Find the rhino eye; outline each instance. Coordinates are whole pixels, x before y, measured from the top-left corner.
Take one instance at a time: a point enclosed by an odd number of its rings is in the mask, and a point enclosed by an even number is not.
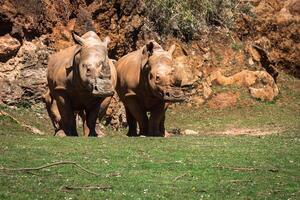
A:
[[[153,79],[153,75],[154,74],[150,73],[150,79]]]

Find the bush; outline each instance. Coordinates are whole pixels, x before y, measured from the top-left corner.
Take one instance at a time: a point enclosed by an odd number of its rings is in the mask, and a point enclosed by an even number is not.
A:
[[[234,10],[236,6],[236,0],[187,0],[183,1],[179,0],[145,0],[148,19],[151,21],[156,31],[163,35],[167,35],[172,34],[176,36],[183,36],[187,40],[193,39],[195,35],[199,30],[202,27],[213,24],[226,24],[228,27],[232,23]]]

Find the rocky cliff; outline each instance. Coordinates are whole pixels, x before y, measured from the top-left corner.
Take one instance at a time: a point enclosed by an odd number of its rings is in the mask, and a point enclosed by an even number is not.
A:
[[[8,104],[28,103],[30,104],[40,100],[46,85],[46,80],[45,75],[48,55],[62,48],[72,45],[71,32],[74,31],[78,34],[81,35],[90,30],[97,32],[102,39],[108,35],[112,41],[109,46],[110,52],[110,57],[115,59],[137,48],[138,41],[142,41],[147,29],[144,25],[144,3],[140,0],[111,0],[113,1],[91,0],[63,0],[59,1],[55,0],[5,0],[0,2],[0,102]]]
[[[96,0],[0,0],[0,103],[12,105],[20,104],[29,106],[34,103],[40,101],[46,86],[46,67],[49,54],[66,47],[72,45],[71,32],[75,31],[79,36],[89,30],[94,30],[102,38],[108,35],[112,41],[109,46],[109,56],[116,59],[137,48],[143,44],[145,40],[154,38],[167,47],[172,43],[177,43],[176,60],[186,85],[206,80],[211,74],[215,74],[213,69],[217,68],[223,73],[231,75],[244,69],[251,70],[264,70],[258,52],[251,47],[254,43],[265,49],[270,65],[280,70],[284,70],[299,77],[300,55],[300,29],[299,25],[300,9],[299,0],[254,0],[247,3],[249,10],[234,14],[235,18],[234,27],[229,29],[222,24],[205,27],[206,32],[201,31],[202,36],[196,41],[183,42],[173,36],[161,37],[153,31],[147,17],[147,9],[143,0],[112,0],[108,1]],[[208,83],[200,84],[191,92],[209,99],[211,95]],[[239,5],[241,10],[246,9],[242,1]],[[195,102],[204,102],[199,99]]]

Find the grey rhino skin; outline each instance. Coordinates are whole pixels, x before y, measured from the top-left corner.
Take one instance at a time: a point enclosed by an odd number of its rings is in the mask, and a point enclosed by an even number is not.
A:
[[[147,136],[164,136],[168,133],[165,130],[165,113],[170,102],[176,102],[183,101],[184,99],[183,91],[178,87],[181,83],[176,79],[174,71],[174,64],[172,56],[175,49],[175,44],[167,51],[154,41],[149,41],[147,44],[138,50],[130,53],[119,60],[116,65],[117,71],[117,85],[116,90],[125,107],[127,120],[129,127],[128,136],[138,136],[137,131],[137,122],[140,130],[139,134]],[[147,112],[150,112],[150,118],[148,118]]]
[[[107,47],[109,41],[108,37],[102,42],[95,32],[89,31],[81,37],[73,34],[73,38],[76,44],[59,52],[54,54],[49,58],[47,78],[49,90],[44,95],[44,99],[48,113],[55,129],[55,135],[62,136],[78,136],[76,128],[76,117],[78,113],[83,119],[84,136],[99,136],[101,131],[96,128],[96,121],[98,116],[103,117],[114,93],[114,89],[116,85],[116,71],[113,62],[108,58]]]

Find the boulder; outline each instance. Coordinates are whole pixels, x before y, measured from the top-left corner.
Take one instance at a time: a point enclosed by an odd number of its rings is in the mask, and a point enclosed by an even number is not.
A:
[[[21,45],[19,41],[16,39],[12,37],[8,34],[5,35],[0,37],[0,62],[2,62],[6,61],[10,58],[16,54],[19,49]]]
[[[41,97],[46,87],[46,72],[48,55],[53,52],[52,50],[47,48],[43,43],[42,39],[29,42],[25,41],[18,51],[17,55],[13,58],[4,63],[0,63],[0,83],[2,83],[0,86],[0,92],[1,102],[11,105],[22,103],[22,102],[33,103],[41,101]]]
[[[213,109],[223,109],[229,107],[235,106],[237,102],[240,95],[238,93],[226,92],[221,92],[223,93],[219,93],[212,97],[212,99],[208,102],[208,106]]]
[[[196,73],[195,72],[195,67],[192,66],[189,61],[189,57],[187,56],[180,56],[176,58],[175,59],[175,75],[177,79],[181,81],[181,86],[186,86],[193,85],[194,82],[197,81],[198,77],[194,74],[198,74]]]
[[[208,79],[210,83],[215,82],[220,85],[232,85],[234,84],[240,86],[249,88],[251,96],[258,99],[267,101],[271,101],[278,95],[279,91],[279,90],[272,76],[265,71],[254,71],[244,70],[229,77],[223,76],[220,70],[215,70],[208,78]]]

